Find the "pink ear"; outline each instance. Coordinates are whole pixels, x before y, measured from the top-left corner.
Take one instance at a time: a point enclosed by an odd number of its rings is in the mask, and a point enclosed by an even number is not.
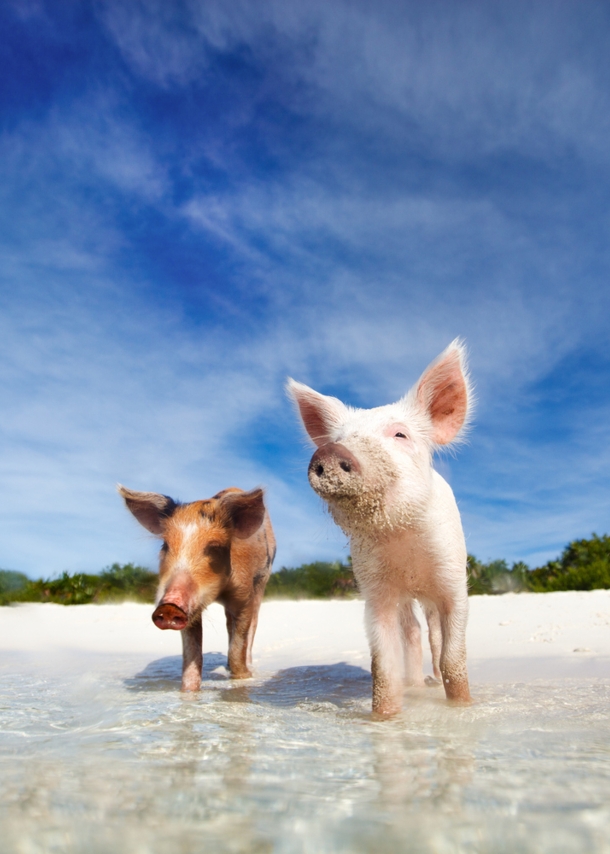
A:
[[[286,389],[298,406],[302,421],[309,436],[318,447],[332,441],[333,435],[345,420],[348,411],[346,406],[336,398],[323,395],[304,385],[289,378]]]
[[[432,440],[437,444],[442,445],[450,443],[464,426],[468,412],[470,390],[465,367],[465,353],[463,345],[456,339],[424,372],[417,386],[417,400],[427,413],[432,425]]]

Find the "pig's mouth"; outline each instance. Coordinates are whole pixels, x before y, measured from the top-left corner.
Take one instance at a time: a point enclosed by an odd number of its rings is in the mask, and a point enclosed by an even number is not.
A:
[[[162,603],[153,611],[152,619],[156,626],[163,630],[171,629],[174,630],[181,630],[187,627],[189,620],[185,611],[176,605],[171,603]]]
[[[339,500],[343,499],[348,500],[354,499],[360,490],[360,485],[352,480],[335,477],[326,476],[323,478],[316,476],[309,476],[310,484],[315,492],[321,497],[327,500]]]

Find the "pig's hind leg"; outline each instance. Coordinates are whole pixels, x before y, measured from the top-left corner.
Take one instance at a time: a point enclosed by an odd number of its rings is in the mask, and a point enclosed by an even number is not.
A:
[[[433,676],[426,677],[425,682],[431,687],[436,687],[442,685],[442,680],[440,668],[440,660],[442,645],[442,635],[440,615],[437,607],[432,603],[426,603],[423,605],[428,627],[428,636],[432,660]]]
[[[259,613],[263,598],[265,589],[270,573],[272,558],[267,549],[267,560],[266,564],[262,570],[254,575],[253,582],[252,616],[246,643],[246,663],[248,668],[252,670],[252,651],[253,643],[258,624]]]
[[[414,612],[414,600],[408,600],[399,606],[400,618],[403,646],[405,682],[407,686],[420,687],[424,685],[421,629],[420,624]]]
[[[256,595],[253,604],[252,618],[248,632],[246,642],[246,661],[247,667],[251,670],[253,665],[252,662],[252,647],[258,624],[259,612],[263,596],[263,592],[259,595]]]
[[[226,611],[229,636],[228,663],[232,678],[238,679],[247,678],[252,675],[249,666],[249,651],[252,641],[250,637],[253,623],[253,602],[249,603],[232,614]],[[254,629],[257,623],[254,622]]]

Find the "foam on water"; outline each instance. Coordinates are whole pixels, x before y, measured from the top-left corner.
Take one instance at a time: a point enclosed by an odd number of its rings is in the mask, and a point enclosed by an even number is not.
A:
[[[0,704],[0,850],[22,854],[96,852],[175,854],[203,850],[217,852],[440,852],[604,852],[610,850],[610,680],[474,686],[477,702],[469,708],[448,707],[438,688],[409,692],[403,714],[390,722],[373,721],[370,716],[370,673],[350,664],[296,667],[238,684],[227,679],[224,654],[207,654],[205,680],[199,696],[179,694],[180,658],[172,657],[149,663],[137,656],[87,656],[52,662],[15,655],[3,662]]]

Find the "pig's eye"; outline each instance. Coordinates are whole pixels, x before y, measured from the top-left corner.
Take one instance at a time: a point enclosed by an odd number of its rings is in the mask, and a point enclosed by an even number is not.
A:
[[[167,552],[169,547],[168,546],[167,542],[164,541],[161,547],[161,551],[165,553],[166,552]]]
[[[395,432],[395,437],[400,438],[406,439],[407,438],[405,434],[401,432],[397,432],[396,434]]]
[[[231,570],[230,551],[228,547],[220,544],[210,543],[205,547],[204,552],[208,559],[211,570],[217,574],[229,574]]]
[[[213,553],[226,547],[221,543],[214,542],[210,542],[205,545],[204,551],[206,554]]]

